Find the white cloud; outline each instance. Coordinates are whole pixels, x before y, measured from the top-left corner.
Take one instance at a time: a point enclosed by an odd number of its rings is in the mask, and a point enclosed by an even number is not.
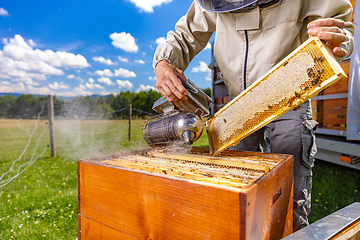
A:
[[[69,75],[65,78],[72,79],[76,79],[80,81],[80,82],[84,82],[84,80],[80,77],[76,76],[72,74],[70,75]]]
[[[98,89],[104,89],[104,87],[98,84],[89,83],[85,83],[86,88],[91,89],[97,88]]]
[[[130,2],[135,4],[135,6],[139,8],[143,11],[148,12],[153,12],[153,8],[156,6],[159,6],[165,3],[169,3],[173,0],[129,0]]]
[[[109,69],[105,69],[103,70],[97,70],[95,73],[99,76],[103,76],[110,77],[114,76],[113,72]]]
[[[129,33],[123,32],[119,33],[115,32],[111,34],[110,33],[110,37],[113,41],[112,40],[112,44],[115,48],[119,48],[127,52],[132,52],[136,53],[138,51],[138,47],[135,42],[135,38]]]
[[[93,94],[94,93],[90,91],[86,91],[86,87],[85,86],[80,84],[77,88],[76,86],[72,91],[64,92],[63,92],[60,94],[57,95],[63,96],[70,97],[82,95],[80,96],[89,96]]]
[[[31,47],[35,47],[36,45],[36,44],[31,38],[30,40],[29,38],[28,43]]]
[[[47,49],[43,51],[39,49],[33,49],[20,35],[16,34],[13,38],[8,39],[4,38],[2,42],[5,46],[3,48],[3,52],[4,56],[14,59],[28,62],[35,61],[39,61],[48,64],[53,67],[72,68],[82,68],[91,66],[87,62],[86,58],[79,54],[75,55],[76,54],[60,51],[55,52]]]
[[[104,87],[98,84],[94,84],[94,87],[100,89],[104,89]]]
[[[38,85],[33,80],[46,80],[49,75],[64,75],[64,71],[60,68],[82,68],[90,66],[82,55],[75,55],[71,53],[57,51],[34,49],[33,47],[37,44],[32,40],[30,39],[26,42],[22,36],[17,34],[12,38],[2,38],[3,49],[0,52],[0,78],[5,79],[10,79],[13,81],[22,81],[27,84]]]
[[[156,91],[158,90],[154,87],[149,85],[146,86],[142,84],[141,83],[139,87],[136,91],[136,93],[139,93],[141,91],[147,91],[151,90]]]
[[[107,77],[102,77],[97,80],[97,81],[101,83],[103,83],[110,86],[115,84]]]
[[[6,81],[0,81],[0,92],[7,93],[12,93],[17,92],[15,93],[31,94],[50,95],[54,95],[57,93],[56,92],[51,90],[47,87],[45,87],[37,88],[30,85],[26,86],[25,84],[21,82],[15,83],[10,83]]]
[[[75,79],[76,77],[76,76],[72,74],[70,75],[69,75],[65,78],[71,79]]]
[[[128,62],[128,59],[127,58],[123,58],[120,56],[118,56],[119,61],[126,62]]]
[[[104,77],[115,77],[113,76],[127,78],[136,77],[136,74],[132,71],[126,69],[120,68],[119,69],[115,69],[113,73],[110,69],[98,70],[95,73],[96,75]]]
[[[119,88],[129,89],[133,88],[133,84],[129,81],[127,80],[121,81],[123,80],[116,80],[116,84],[117,84]]]
[[[94,83],[94,79],[93,78],[89,78],[88,81],[90,83]]]
[[[157,44],[161,44],[166,42],[166,38],[164,37],[160,37],[155,40],[155,41]]]
[[[103,63],[109,65],[113,65],[117,63],[115,62],[113,62],[109,59],[105,59],[104,57],[100,56],[98,57],[93,57],[92,59],[97,62]]]
[[[0,16],[9,16],[9,14],[7,10],[3,8],[0,8]]]
[[[89,83],[85,83],[85,86],[89,89],[94,89],[94,84]]]
[[[132,71],[130,71],[126,69],[118,68],[120,69],[115,69],[114,75],[118,77],[128,78],[135,77],[136,77],[136,74]]]
[[[77,88],[76,86],[72,91],[59,92],[52,90],[47,86],[41,87],[39,88],[31,86],[27,86],[23,83],[21,82],[15,83],[11,83],[7,81],[0,81],[0,92],[8,93],[12,93],[17,92],[15,93],[29,94],[50,95],[64,96],[68,97],[72,97],[81,95],[84,96],[92,95],[94,93],[90,91],[86,91],[86,87],[85,86],[80,84]]]
[[[208,66],[204,61],[200,61],[198,67],[194,67],[191,71],[192,72],[206,72],[211,71]]]
[[[24,77],[26,78],[18,78],[13,80],[13,82],[20,82],[24,83],[28,85],[37,86],[40,84],[38,83],[33,81],[32,78],[28,77]]]
[[[148,79],[151,80],[156,80],[156,76],[152,77],[153,76],[149,76]]]
[[[58,83],[59,82],[54,82],[48,85],[50,89],[56,90],[63,89],[67,89],[70,87],[62,82]]]
[[[205,48],[204,49],[204,50],[208,50],[211,49],[211,44],[208,42]]]
[[[207,81],[211,81],[211,71],[208,66],[204,61],[200,61],[198,67],[194,67],[191,71],[192,72],[198,73],[201,72],[205,73],[205,80]]]
[[[145,62],[143,60],[139,59],[140,60],[135,60],[135,62],[141,64],[145,64]]]

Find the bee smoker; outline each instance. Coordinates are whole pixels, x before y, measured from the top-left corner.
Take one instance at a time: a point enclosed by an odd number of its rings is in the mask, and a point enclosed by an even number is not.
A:
[[[159,98],[154,104],[152,109],[161,115],[150,118],[145,124],[143,131],[143,136],[147,144],[152,147],[165,147],[170,145],[175,142],[179,141],[184,145],[190,145],[201,137],[203,129],[203,123],[201,118],[210,114],[208,107],[212,100],[210,97],[189,80],[183,83],[184,87],[188,90],[188,100],[181,102],[171,103],[163,97]]]

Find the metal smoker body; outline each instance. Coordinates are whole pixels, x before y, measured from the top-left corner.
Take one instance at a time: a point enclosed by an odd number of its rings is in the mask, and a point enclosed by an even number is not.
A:
[[[150,119],[145,123],[143,134],[145,140],[147,144],[153,147],[165,147],[174,143],[175,142],[179,142],[182,144],[190,145],[201,137],[203,129],[203,123],[201,118],[210,114],[208,107],[212,99],[207,95],[193,83],[189,80],[188,80],[182,84],[188,91],[188,99],[189,100],[177,103],[169,103],[163,96],[154,103],[153,108],[152,109],[161,114]]]

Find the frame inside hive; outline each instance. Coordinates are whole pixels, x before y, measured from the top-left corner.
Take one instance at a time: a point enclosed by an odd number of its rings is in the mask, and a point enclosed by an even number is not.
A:
[[[163,150],[152,149],[146,152],[139,154],[120,156],[101,162],[110,165],[118,166],[134,170],[139,170],[159,174],[220,185],[245,189],[247,188],[262,176],[268,172],[288,156],[286,155],[273,155],[269,154],[233,151],[227,151],[223,154],[216,156],[210,156],[207,148],[190,147],[188,151],[184,153],[184,148],[180,149],[174,149],[165,151]]]
[[[345,73],[323,42],[316,37],[311,37],[305,42],[235,98],[216,113],[213,117],[206,121],[206,127],[208,135],[210,154],[215,155],[220,153],[229,147],[238,144],[241,140],[264,126],[288,111],[298,107],[307,100],[315,96],[324,89],[337,81],[346,77]]]

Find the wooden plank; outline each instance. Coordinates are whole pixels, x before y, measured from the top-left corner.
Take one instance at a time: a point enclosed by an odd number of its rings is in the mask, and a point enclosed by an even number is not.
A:
[[[233,158],[240,158],[238,159],[247,158],[252,158],[253,160],[271,162],[279,162],[285,160],[288,156],[289,155],[280,154],[256,152],[245,151],[231,150],[226,150],[216,155],[219,157],[227,157],[231,156]],[[209,148],[201,147],[192,147],[191,153],[199,155],[199,154],[204,155],[209,155]]]
[[[292,157],[288,157],[287,161],[282,162],[260,179],[250,188],[245,190],[244,194],[246,197],[246,239],[280,239],[292,233],[293,225],[293,162]]]
[[[328,129],[345,130],[346,130],[347,112],[347,99],[330,99],[328,100],[324,100],[323,105],[324,103],[324,122],[323,127]]]
[[[312,114],[312,118],[319,123],[319,127],[322,127],[323,125],[323,119],[324,113],[323,104],[323,100],[311,100]]]
[[[193,172],[196,170],[194,169],[205,172],[211,171],[216,172],[220,175],[222,174],[225,175],[242,176],[248,178],[252,178],[257,179],[264,174],[260,172],[251,172],[239,169],[233,169],[219,166],[221,167],[216,168],[212,165],[203,165],[195,163],[196,166],[188,164],[183,164],[183,162],[178,161],[171,161],[170,164],[168,160],[160,158],[161,159],[155,158],[148,158],[141,156],[133,156],[129,158],[126,157],[127,162],[130,162],[129,159],[133,159],[135,161],[146,161],[147,164],[157,166],[163,166],[165,167],[160,169],[165,169],[169,170],[169,168],[178,169],[186,172],[188,171]],[[111,165],[115,161],[121,161],[120,165],[123,164],[122,158],[110,160],[104,162]],[[132,164],[127,164],[128,166],[132,166],[133,162]]]
[[[242,169],[250,169],[256,171],[264,172],[268,172],[270,169],[270,167],[265,165],[253,164],[242,162],[238,160],[233,160],[230,158],[224,159],[217,157],[207,156],[203,156],[188,154],[165,153],[157,152],[152,152],[152,156],[157,157],[171,159],[179,159],[194,162],[199,162],[208,164],[212,164],[235,167]]]
[[[224,189],[198,184],[184,180],[169,179],[111,167],[107,167],[81,160],[78,165],[80,189],[79,203],[80,207],[80,214],[103,224],[140,239],[240,239],[240,231],[239,227],[240,217],[240,204],[239,191]]]
[[[353,10],[350,21],[353,23],[354,23],[354,18],[355,8],[355,4],[356,0],[350,0],[351,4],[352,4]]]
[[[346,78],[338,81],[330,86],[322,92],[323,95],[336,94],[346,93],[348,92],[349,76],[348,78],[350,71],[350,60],[346,60],[342,62],[341,61],[340,65],[343,69],[347,76]]]
[[[231,174],[232,170],[227,170],[227,174],[220,173],[222,171],[217,172],[209,169],[205,169],[202,171],[200,167],[196,168],[188,168],[177,165],[159,167],[159,164],[154,164],[153,160],[147,160],[146,164],[139,165],[139,163],[129,163],[129,161],[122,161],[125,159],[117,159],[105,161],[103,162],[110,165],[124,167],[130,169],[134,169],[162,175],[172,176],[194,180],[199,181],[240,188],[245,188],[255,181],[260,177],[255,174],[241,177],[233,177]]]
[[[115,239],[128,240],[133,240],[137,239],[127,234],[113,228],[105,225],[83,216],[80,213],[78,217],[79,221],[79,239],[95,240],[104,239],[110,239],[117,240]]]

